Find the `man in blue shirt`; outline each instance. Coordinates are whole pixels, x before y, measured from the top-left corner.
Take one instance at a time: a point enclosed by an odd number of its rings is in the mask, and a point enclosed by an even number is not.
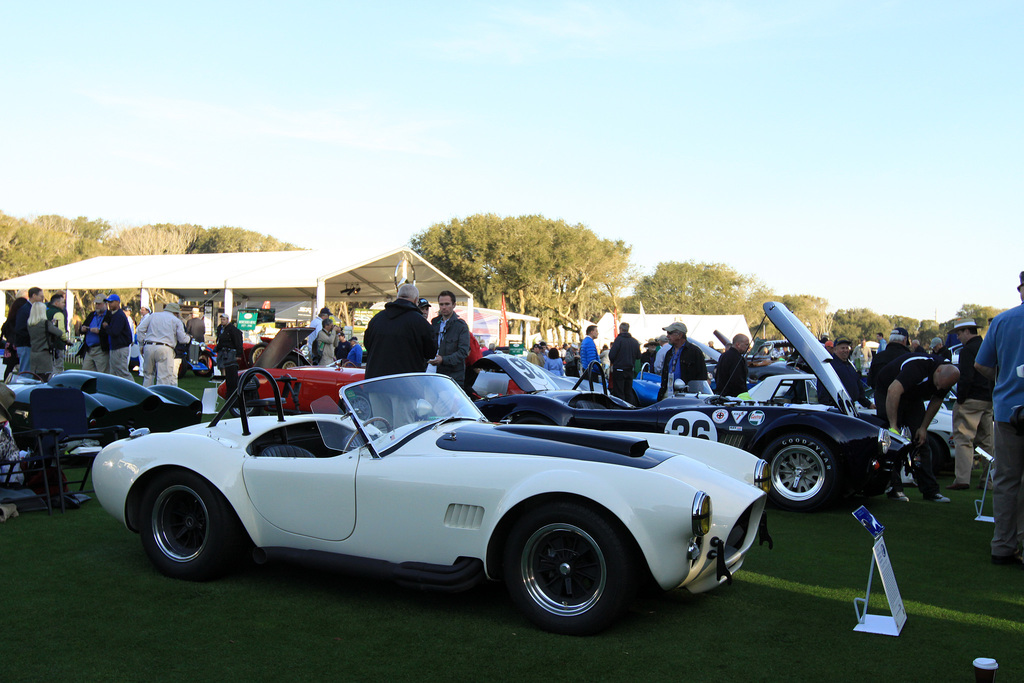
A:
[[[581,342],[579,356],[581,377],[589,377],[595,382],[599,382],[603,381],[603,370],[601,370],[599,356],[596,346],[595,340],[598,335],[598,329],[596,325],[591,325],[587,327],[585,335]],[[591,363],[597,363],[592,370],[590,366]]]
[[[1024,535],[1024,507],[1020,495],[1024,473],[1024,435],[1010,424],[1015,408],[1024,404],[1024,304],[1003,312],[993,320],[977,354],[975,368],[980,373],[994,380],[993,401],[995,448],[995,472],[993,482],[993,502],[994,530],[991,546],[992,564],[1023,566],[1020,548]],[[1024,303],[1024,272],[1020,272],[1018,292]]]
[[[353,336],[350,341],[350,349],[348,354],[346,360],[350,362],[356,367],[362,367],[363,351],[357,337]]]

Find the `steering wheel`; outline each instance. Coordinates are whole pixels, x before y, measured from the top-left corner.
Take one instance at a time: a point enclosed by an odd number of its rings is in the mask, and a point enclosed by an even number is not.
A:
[[[375,422],[381,422],[384,426],[383,432],[388,432],[393,431],[392,427],[386,419],[380,416],[375,416],[367,420],[364,424],[369,425]],[[356,437],[361,435],[357,429],[348,439],[343,446],[343,451],[348,451],[352,443]]]

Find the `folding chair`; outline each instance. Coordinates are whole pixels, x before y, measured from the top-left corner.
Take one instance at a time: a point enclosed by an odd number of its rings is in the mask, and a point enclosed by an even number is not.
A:
[[[41,387],[33,390],[29,396],[30,422],[40,441],[40,449],[43,454],[50,453],[55,458],[59,486],[78,485],[77,493],[87,493],[85,486],[89,479],[94,460],[100,448],[67,450],[70,442],[89,439],[98,441],[101,447],[115,440],[121,432],[128,433],[124,426],[89,428],[84,395],[80,389],[59,387]],[[65,473],[67,468],[73,469],[82,468],[81,478],[68,480]],[[65,498],[61,495],[61,511],[65,509]]]
[[[0,495],[0,502],[15,504],[22,512],[41,509],[46,509],[50,516],[53,510],[51,476],[57,484],[57,472],[54,465],[52,455],[43,451],[38,434],[34,432],[13,432],[14,440],[19,448],[30,453],[19,461],[5,462],[0,469],[0,486],[4,491]],[[41,485],[42,493],[37,493],[32,487]]]

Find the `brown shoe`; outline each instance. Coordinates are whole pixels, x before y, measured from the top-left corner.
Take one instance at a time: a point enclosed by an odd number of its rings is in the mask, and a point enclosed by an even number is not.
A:
[[[966,490],[970,489],[970,485],[965,483],[959,484],[955,483],[946,487],[947,490]]]

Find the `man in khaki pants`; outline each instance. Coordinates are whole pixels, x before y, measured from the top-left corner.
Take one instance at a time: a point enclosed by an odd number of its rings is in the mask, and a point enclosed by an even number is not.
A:
[[[177,375],[174,370],[175,346],[179,343],[188,343],[191,339],[186,333],[180,317],[180,307],[177,302],[166,303],[163,311],[151,314],[137,328],[137,337],[144,350],[144,381],[143,386],[162,385],[177,385]]]
[[[955,481],[946,488],[952,490],[969,489],[975,447],[979,446],[990,455],[994,455],[993,442],[993,382],[973,368],[983,338],[978,333],[976,322],[972,319],[958,319],[953,328],[962,346],[959,355],[958,365],[961,373],[957,388],[957,400],[953,410],[953,439],[955,446]]]

